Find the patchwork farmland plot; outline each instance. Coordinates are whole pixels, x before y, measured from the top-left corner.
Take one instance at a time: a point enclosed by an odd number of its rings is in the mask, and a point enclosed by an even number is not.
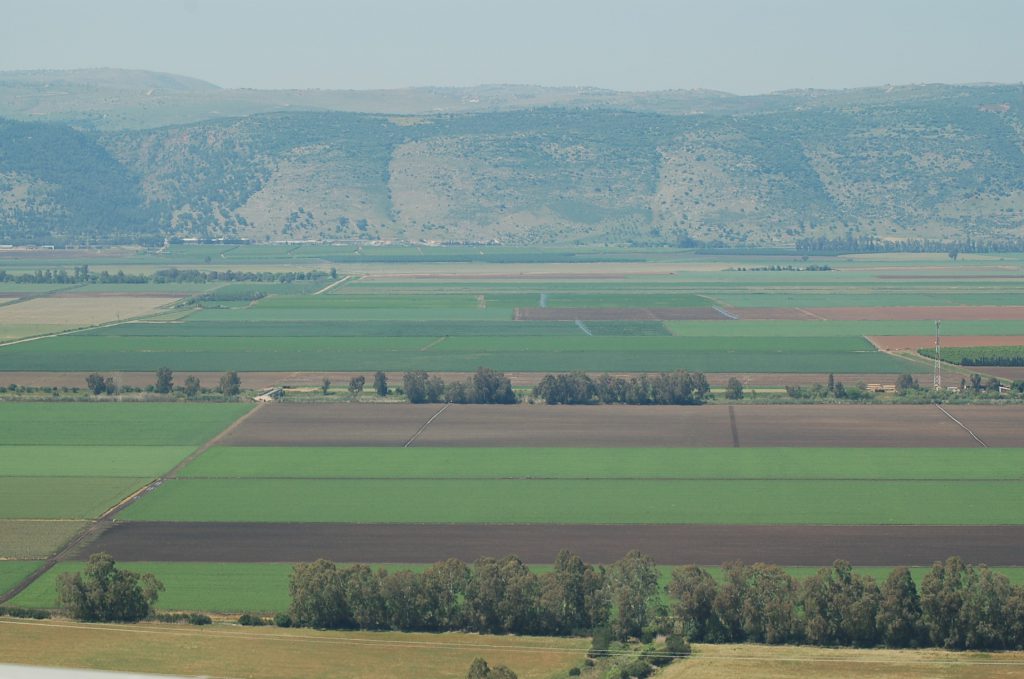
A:
[[[33,403],[4,403],[0,409],[0,420],[5,434],[0,446],[0,558],[37,558],[47,556],[92,520],[177,464],[199,445],[212,437],[251,408],[245,404],[201,404]]]
[[[732,405],[721,401],[699,407],[409,405],[390,403],[286,403],[266,405],[118,515],[67,558],[81,560],[99,548],[154,572],[168,584],[162,607],[280,610],[286,605],[289,563],[325,557],[342,562],[407,563],[514,553],[535,564],[548,563],[561,547],[573,549],[589,561],[607,563],[638,547],[665,564],[769,561],[794,567],[820,566],[842,557],[862,566],[923,565],[952,554],[1003,567],[1024,566],[1024,448],[1020,447],[1021,411],[1017,406]],[[518,386],[535,384],[542,372],[704,370],[716,386],[737,375],[750,389],[824,380],[832,372],[847,382],[891,383],[899,373],[928,373],[928,365],[881,352],[864,337],[929,336],[940,319],[946,336],[1024,336],[1023,282],[1005,278],[885,279],[916,268],[888,258],[828,260],[836,271],[740,271],[782,260],[700,258],[577,265],[374,264],[326,247],[326,255],[347,257],[344,283],[314,296],[327,282],[214,286],[204,308],[179,310],[165,322],[126,322],[0,348],[0,368],[29,385],[34,371],[73,371],[80,387],[85,373],[135,371],[132,384],[150,384],[156,367],[170,366],[178,382],[193,372],[209,387],[225,369],[253,373],[242,384],[315,386],[328,374],[340,392],[350,376],[385,369],[397,387],[404,369],[466,374],[481,365],[508,372]],[[43,559],[113,503],[160,477],[249,411],[245,404],[35,404],[0,403],[0,558]],[[210,247],[216,265],[262,266],[302,257],[306,246],[263,249]],[[60,564],[15,600],[19,605],[52,606],[53,581],[78,561]],[[971,276],[1002,272],[1005,263],[947,272]],[[4,570],[0,559],[0,588],[29,568]],[[268,295],[255,301],[226,299],[249,291]],[[950,267],[944,254],[929,266]]]

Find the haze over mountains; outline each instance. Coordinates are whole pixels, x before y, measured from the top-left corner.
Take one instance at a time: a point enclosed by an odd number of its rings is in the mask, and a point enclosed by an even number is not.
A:
[[[196,79],[147,71],[100,70],[0,72],[0,243],[63,243],[153,241],[168,236],[242,237],[257,240],[374,238],[446,242],[674,244],[688,239],[732,245],[790,245],[799,239],[859,237],[998,241],[1024,235],[1024,88],[1020,85],[923,85],[835,91],[802,90],[747,97],[712,91],[619,92],[589,88],[550,88],[512,85],[365,91],[273,91],[224,89]]]

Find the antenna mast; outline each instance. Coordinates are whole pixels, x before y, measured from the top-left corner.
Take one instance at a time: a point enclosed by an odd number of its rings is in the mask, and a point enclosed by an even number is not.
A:
[[[941,348],[940,339],[940,325],[941,321],[937,320],[935,322],[936,333],[935,336],[935,355],[933,373],[933,388],[938,390],[942,388],[941,377],[941,367],[940,352]]]

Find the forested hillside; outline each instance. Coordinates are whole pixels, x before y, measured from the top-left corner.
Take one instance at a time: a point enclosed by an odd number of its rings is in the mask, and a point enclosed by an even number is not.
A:
[[[72,243],[155,239],[167,236],[238,236],[257,240],[366,238],[517,243],[677,243],[692,240],[729,245],[788,245],[802,239],[861,237],[997,241],[1024,235],[1024,98],[1019,86],[923,87],[837,92],[797,92],[752,98],[701,92],[706,112],[680,111],[698,99],[696,93],[611,94],[555,98],[544,107],[407,115],[335,111],[253,112],[153,127],[97,125],[68,112],[45,116],[51,123],[0,120],[0,242]],[[168,81],[168,90],[199,98],[225,91],[182,78]],[[11,84],[0,81],[0,112],[26,118],[3,103]],[[18,92],[39,86],[22,79]],[[160,83],[140,77],[140,88]],[[374,101],[383,108],[395,95]]]

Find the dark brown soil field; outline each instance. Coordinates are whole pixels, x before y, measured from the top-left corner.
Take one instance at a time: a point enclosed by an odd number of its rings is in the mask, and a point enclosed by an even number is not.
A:
[[[990,447],[1019,447],[1024,445],[1024,410],[1010,406],[1001,407],[997,406],[958,405],[956,406],[944,406],[947,412],[972,431]],[[999,412],[1007,408],[1009,413]]]
[[[253,446],[402,446],[442,408],[437,404],[271,404],[245,421],[240,427],[219,442],[224,445]]]
[[[935,407],[930,405],[886,406],[815,405],[803,406],[770,405],[735,406],[740,445],[750,447],[971,447],[978,445],[970,436]],[[1011,422],[1024,414],[1020,409],[1008,409],[993,418],[1000,422]]]
[[[379,404],[274,404],[253,415],[221,442],[225,445],[254,446],[403,446],[415,436],[414,446],[490,447],[727,447],[735,445],[750,447],[977,447],[970,435],[933,405],[755,405],[682,407],[666,406],[508,406],[451,405],[427,424],[442,408],[437,405]],[[990,445],[1019,445],[1001,443],[1020,431],[1024,413],[1020,407],[974,406],[964,416],[978,425],[965,424]]]
[[[795,308],[741,308],[729,307],[728,311],[737,316],[742,320],[821,320],[808,313]]]
[[[1002,379],[1011,380],[1024,380],[1024,367],[1005,367],[987,366],[983,368],[985,373],[997,376]]]
[[[941,307],[855,307],[809,308],[805,310],[828,320],[1024,320],[1024,306],[943,306]]]
[[[652,321],[677,320],[729,320],[726,316],[710,307],[674,308],[579,308],[527,307],[525,308],[516,308],[514,319],[524,321],[603,321],[607,320]]]
[[[104,551],[121,561],[288,562],[311,561],[322,557],[338,562],[391,563],[428,563],[454,557],[470,563],[478,557],[514,554],[529,563],[551,563],[560,549],[571,549],[588,562],[611,563],[635,548],[649,554],[659,563],[715,565],[738,559],[750,563],[759,561],[792,566],[825,566],[840,558],[862,566],[927,565],[955,554],[969,562],[1000,566],[1024,566],[1024,526],[756,526],[736,525],[620,526],[598,525],[473,525],[190,523],[130,522],[116,524],[94,542],[82,548],[83,554]]]
[[[944,347],[1002,346],[1019,346],[1024,345],[1024,336],[1019,335],[1001,336],[994,336],[988,335],[982,336],[977,335],[973,336],[960,336],[942,337],[941,342]],[[934,347],[935,336],[866,336],[868,340],[878,348],[885,351],[895,351],[908,349],[929,348]]]

